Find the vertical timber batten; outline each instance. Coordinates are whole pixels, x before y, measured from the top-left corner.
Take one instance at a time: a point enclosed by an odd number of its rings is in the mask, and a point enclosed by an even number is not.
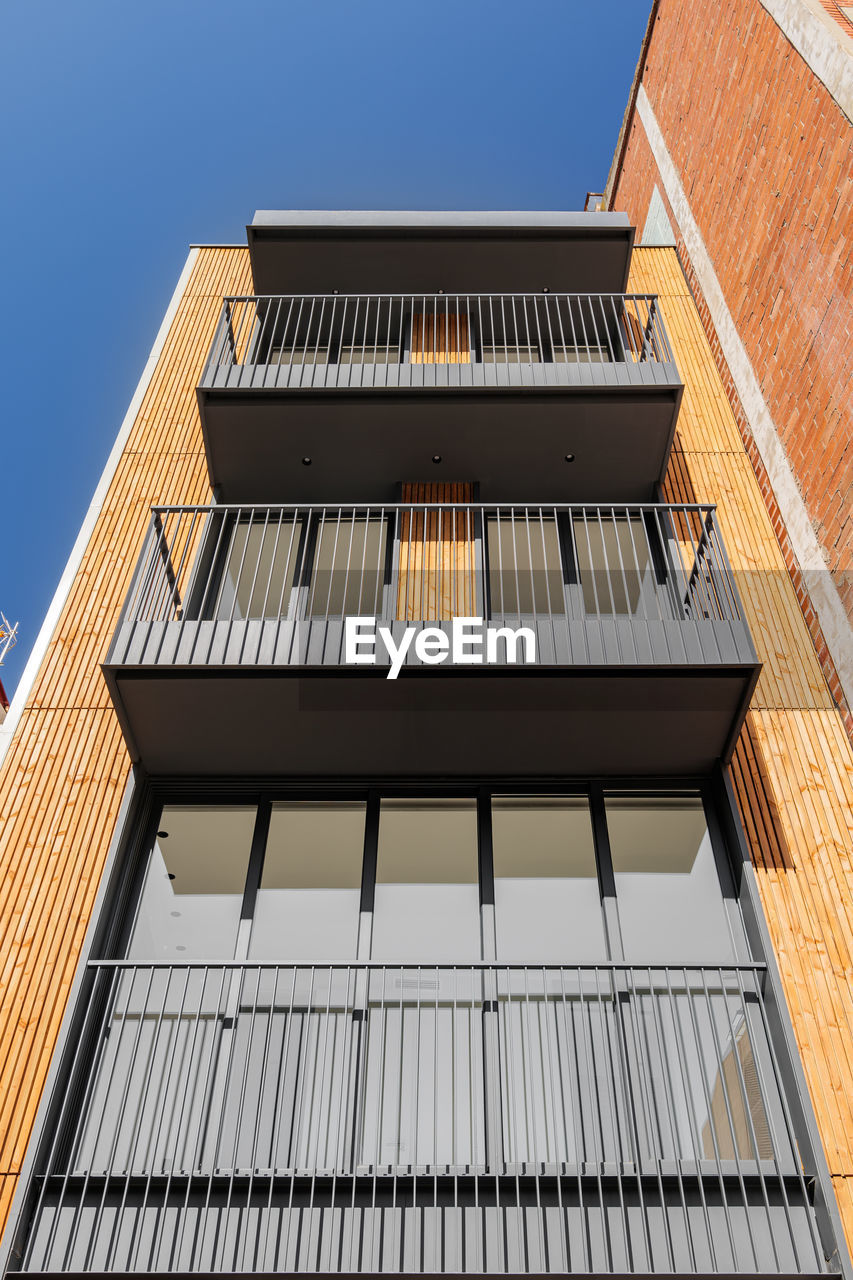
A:
[[[29,688],[0,773],[0,880],[4,887],[0,917],[0,1228],[5,1223],[40,1099],[127,779],[129,759],[100,669],[125,595],[154,502],[206,502],[210,492],[194,391],[220,314],[222,294],[252,289],[247,249],[199,249],[110,478],[93,505],[95,519],[43,657]]]
[[[853,1243],[853,914],[853,751],[821,670],[796,594],[675,249],[636,248],[633,254],[630,289],[652,288],[661,296],[675,357],[686,386],[664,493],[666,501],[715,502],[729,559],[735,572],[758,656],[764,665],[732,766],[732,777],[798,1045],[849,1245]]]
[[[464,511],[440,510],[435,512],[403,511],[400,531],[399,570],[396,618],[403,621],[441,621],[457,616],[472,616],[476,611],[475,564],[475,536],[470,515]],[[403,483],[402,502],[415,504],[427,503],[446,504],[473,502],[474,484],[452,483]]]

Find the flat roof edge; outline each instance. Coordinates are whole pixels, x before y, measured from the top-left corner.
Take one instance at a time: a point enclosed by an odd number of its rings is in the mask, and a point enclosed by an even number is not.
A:
[[[627,214],[620,212],[502,211],[438,211],[314,210],[258,210],[247,228],[249,232],[262,230],[299,231],[362,230],[380,232],[384,230],[410,231],[417,229],[440,231],[466,230],[511,231],[611,230],[627,232],[632,227]]]

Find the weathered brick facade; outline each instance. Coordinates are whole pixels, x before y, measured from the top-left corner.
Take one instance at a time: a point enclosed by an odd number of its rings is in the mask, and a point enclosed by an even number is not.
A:
[[[787,456],[848,617],[853,621],[853,409],[853,126],[758,0],[739,0],[711,9],[693,0],[660,0],[651,27],[640,78]],[[641,120],[635,110],[629,115],[623,159],[612,179],[610,207],[626,211],[641,230],[657,185],[675,233],[680,257],[700,310],[725,386],[758,477],[831,690],[852,734],[853,722],[819,624],[800,577],[797,561],[680,229],[669,203]]]

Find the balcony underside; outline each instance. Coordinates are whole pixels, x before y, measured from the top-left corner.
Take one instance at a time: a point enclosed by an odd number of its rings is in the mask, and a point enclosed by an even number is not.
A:
[[[624,214],[559,214],[383,213],[355,214],[339,211],[302,215],[285,212],[261,211],[247,230],[255,289],[265,293],[319,291],[399,290],[421,292],[444,288],[472,292],[540,288],[586,290],[624,290],[635,231]]]
[[[624,502],[651,500],[668,462],[682,390],[674,371],[671,379],[640,385],[613,385],[516,389],[429,387],[410,393],[391,388],[322,391],[274,390],[198,390],[210,479],[222,501],[278,501],[285,492],[289,501],[394,501],[401,480],[478,480],[482,500],[507,500],[524,488],[535,502],[594,500]],[[587,372],[596,374],[608,366],[589,366]]]
[[[420,776],[438,778],[485,773],[495,776],[588,774],[685,775],[707,772],[717,758],[728,757],[754,685],[757,669],[750,663],[713,668],[605,668],[530,670],[506,668],[499,674],[405,670],[396,681],[386,680],[382,669],[325,671],[321,668],[104,667],[132,756],[152,775]]]

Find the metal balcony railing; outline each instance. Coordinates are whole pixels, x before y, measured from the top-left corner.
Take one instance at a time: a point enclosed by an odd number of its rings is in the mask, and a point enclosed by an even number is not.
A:
[[[110,653],[110,664],[341,664],[344,656],[344,618],[369,616],[397,631],[408,626],[450,629],[453,617],[479,617],[497,625],[525,626],[534,634],[537,665],[740,663],[756,661],[738,594],[712,507],[695,505],[547,506],[396,504],[383,506],[156,507]]]
[[[200,384],[205,389],[274,389],[374,387],[538,385],[670,383],[679,379],[656,296],[641,294],[540,294],[492,295],[379,295],[227,296]]]
[[[432,1272],[733,1273],[817,1274],[827,1269],[772,1040],[761,966],[594,966],[157,964],[117,961],[89,965],[86,1021],[47,1150],[34,1178],[31,1226],[20,1267],[39,1272],[225,1271]]]

